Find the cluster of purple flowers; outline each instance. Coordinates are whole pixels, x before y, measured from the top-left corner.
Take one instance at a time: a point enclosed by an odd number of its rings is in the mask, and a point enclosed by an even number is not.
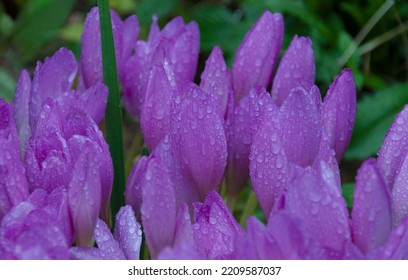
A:
[[[265,12],[246,35],[238,49],[231,70],[227,66],[219,47],[215,47],[206,62],[199,84],[194,83],[199,51],[199,31],[196,22],[186,24],[181,17],[173,19],[161,31],[154,17],[147,41],[137,40],[139,29],[136,16],[132,16],[122,21],[115,12],[111,12],[119,79],[122,85],[124,106],[132,117],[139,121],[150,156],[140,156],[129,176],[125,193],[126,205],[116,215],[114,233],[110,232],[110,199],[113,177],[113,169],[108,147],[98,126],[103,118],[108,92],[102,81],[102,62],[98,8],[93,8],[87,17],[82,38],[81,62],[77,62],[70,51],[63,48],[42,63],[38,63],[32,81],[26,70],[21,73],[12,105],[0,99],[0,259],[138,259],[143,233],[151,258],[159,259],[407,259],[408,252],[408,106],[398,115],[388,134],[376,159],[369,159],[361,166],[356,179],[353,208],[350,215],[342,194],[338,163],[346,151],[353,129],[356,110],[356,91],[352,73],[347,68],[337,76],[322,101],[320,91],[315,85],[315,66],[311,39],[295,36],[281,59],[274,74],[284,35],[284,23],[281,15]],[[267,221],[266,225],[253,216],[247,219],[246,230],[240,226],[219,194],[225,178],[227,200],[234,201],[249,179]]]

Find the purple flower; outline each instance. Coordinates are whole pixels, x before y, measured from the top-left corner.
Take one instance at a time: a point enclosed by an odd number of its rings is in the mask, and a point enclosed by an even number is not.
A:
[[[140,119],[140,115],[146,98],[146,89],[148,77],[152,67],[158,63],[163,63],[167,60],[168,65],[174,74],[174,80],[178,88],[182,88],[184,84],[193,81],[196,69],[198,59],[199,43],[199,33],[197,24],[194,21],[186,25],[181,17],[177,17],[171,21],[160,31],[157,23],[157,19],[153,17],[153,21],[147,42],[140,40],[136,42],[134,53],[129,59],[124,67],[122,83],[123,85],[123,91],[124,105],[133,118]]]
[[[20,149],[20,145],[15,125],[12,106],[0,98],[0,222],[4,215],[14,206],[25,200],[29,194],[28,184],[25,175],[25,170],[21,160]]]
[[[72,242],[72,230],[70,222],[68,207],[68,197],[66,191],[61,188],[57,188],[49,195],[44,191],[39,189],[32,193],[28,199],[18,204],[9,211],[4,217],[1,223],[0,230],[0,252],[4,252],[0,255],[1,259],[68,259],[68,249]]]
[[[84,30],[81,39],[81,60],[80,65],[81,75],[80,79],[83,79],[84,87],[88,88],[103,81],[102,74],[102,57],[100,32],[99,15],[98,7],[94,7],[87,15],[84,26]],[[137,18],[133,15],[122,21],[115,11],[111,10],[112,28],[113,32],[116,60],[119,78],[122,79],[125,74],[125,64],[129,59],[136,45],[136,40],[139,33],[139,26]]]
[[[280,51],[282,43],[284,31],[284,25],[282,15],[277,13],[273,14],[266,10],[247,34],[238,48],[232,68],[232,79],[235,98],[237,103],[243,96],[248,95],[251,88],[258,85],[266,88],[270,83],[272,79],[272,73]]]
[[[116,216],[115,227],[113,236],[107,225],[102,220],[98,219],[94,232],[94,238],[99,248],[91,247],[72,247],[69,252],[71,259],[90,260],[90,259],[99,260],[139,260],[140,248],[142,240],[142,231],[139,224],[136,220],[134,213],[130,206],[126,205],[120,209]]]

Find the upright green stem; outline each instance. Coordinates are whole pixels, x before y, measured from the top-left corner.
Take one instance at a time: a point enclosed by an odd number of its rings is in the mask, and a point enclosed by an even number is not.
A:
[[[112,29],[110,10],[108,0],[98,0],[100,22],[101,36],[103,71],[103,79],[109,90],[109,94],[108,99],[105,118],[106,128],[106,138],[112,158],[114,171],[114,180],[111,201],[112,213],[113,215],[117,213],[120,207],[124,205],[124,193],[125,187],[124,164],[123,143],[122,132],[122,115],[120,102],[119,87],[116,64],[115,52]]]

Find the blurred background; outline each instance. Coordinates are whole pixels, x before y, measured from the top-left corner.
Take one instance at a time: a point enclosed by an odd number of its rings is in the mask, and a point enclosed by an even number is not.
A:
[[[286,49],[293,36],[297,34],[312,37],[317,71],[317,83],[323,96],[336,75],[345,67],[351,68],[355,77],[358,93],[358,110],[354,134],[349,148],[341,166],[342,170],[343,182],[353,182],[357,168],[364,159],[375,155],[394,117],[408,102],[408,1],[360,0],[339,1],[331,0],[322,1],[314,0],[209,0],[204,1],[172,0],[110,0],[111,6],[123,17],[133,14],[137,14],[141,28],[140,38],[146,39],[150,27],[152,15],[158,15],[161,27],[173,17],[180,15],[187,21],[194,20],[198,22],[201,34],[201,53],[198,73],[200,73],[213,46],[218,45],[222,48],[228,64],[231,65],[237,47],[250,27],[265,9],[283,14],[285,22],[285,37],[282,52]],[[0,5],[0,96],[10,101],[14,93],[15,83],[20,71],[25,67],[32,73],[36,60],[42,60],[61,47],[69,47],[79,59],[80,51],[80,39],[86,14],[97,0],[1,0]]]

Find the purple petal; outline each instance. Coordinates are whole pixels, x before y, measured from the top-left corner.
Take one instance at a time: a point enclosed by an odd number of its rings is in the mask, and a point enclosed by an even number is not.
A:
[[[199,31],[198,26],[196,22],[191,22],[185,26],[183,33],[175,37],[173,42],[173,46],[168,54],[170,63],[175,74],[177,85],[180,86],[187,81],[188,82],[192,82],[195,76],[197,66],[199,49]],[[165,33],[165,30],[162,31]]]
[[[70,259],[73,260],[102,260],[103,258],[99,249],[94,247],[71,247],[69,250]]]
[[[203,259],[197,248],[193,235],[192,227],[191,222],[189,211],[187,204],[182,204],[180,208],[177,216],[174,242],[172,247],[167,247],[162,250],[159,254],[158,259],[164,259],[162,260],[171,259],[186,259],[190,260]]]
[[[388,186],[392,187],[394,184],[395,178],[408,152],[408,105],[406,105],[402,111],[398,114],[386,136],[378,153],[378,166],[383,170]]]
[[[175,191],[176,197],[176,210],[185,202],[189,207],[195,202],[200,200],[198,192],[192,186],[188,178],[183,175],[179,165],[176,163],[176,159],[174,157],[169,138],[169,135],[166,135],[155,149],[152,154],[153,155],[159,157],[163,162],[167,168],[170,175],[171,180],[174,184]]]
[[[195,224],[193,224],[193,233],[198,249],[202,255],[210,259],[215,259],[230,258],[234,250],[235,239],[244,235],[244,232],[228,209],[220,196],[215,192],[210,192],[207,196],[204,203],[194,203]]]
[[[231,75],[224,60],[222,52],[220,48],[217,46],[213,48],[213,49],[208,59],[207,59],[205,68],[201,75],[201,79],[200,88],[207,93],[212,95],[214,99],[216,99],[220,107],[220,111],[222,114],[222,118],[226,115],[229,98],[232,93]]]
[[[134,15],[127,17],[123,22],[122,29],[122,48],[121,52],[122,56],[122,61],[120,62],[121,68],[124,67],[125,64],[130,57],[136,45],[136,41],[140,31],[139,24],[137,17]],[[122,81],[124,73],[124,68],[122,72],[121,70],[121,76],[118,78]]]
[[[4,101],[3,99],[0,99],[0,221],[11,207],[23,201],[27,198],[29,193],[27,181],[25,175],[25,170],[21,161],[20,146],[14,121],[12,106]]]
[[[31,97],[29,105],[29,114],[30,118],[29,120],[32,133],[35,131],[37,121],[43,106],[44,101],[48,98],[55,99],[71,89],[78,70],[77,62],[72,52],[66,49],[62,48],[53,55],[52,57],[46,58],[43,64],[38,61],[34,76],[31,89]]]
[[[330,146],[336,151],[336,158],[339,162],[344,154],[350,141],[354,125],[356,110],[356,89],[355,84],[351,70],[345,69],[339,74],[331,85],[325,97],[323,107],[322,114],[323,124],[329,137]]]
[[[321,176],[313,169],[309,167],[299,172],[295,178],[288,187],[288,191],[285,195],[285,208],[289,214],[301,221],[307,233],[323,248],[330,251],[341,253],[345,242],[350,239],[350,234],[348,214],[345,202],[341,194],[341,190],[337,186],[329,184],[319,176]]]
[[[103,81],[102,72],[102,63],[101,40],[100,35],[99,12],[98,7],[94,7],[87,15],[84,25],[84,30],[81,37],[81,61],[80,63],[81,71],[86,88]],[[111,13],[112,27],[118,73],[120,78],[122,75],[122,44],[122,22],[118,15],[113,10]]]
[[[407,185],[408,179],[408,153],[402,163],[397,175],[396,174],[394,185],[392,191],[392,204],[394,212],[394,225],[398,225],[403,219],[408,216],[408,183]]]
[[[278,106],[281,106],[294,88],[299,86],[306,82],[314,84],[315,80],[315,65],[312,47],[312,41],[306,37],[299,37],[295,35],[281,60],[274,79],[272,87],[272,98]]]
[[[395,228],[394,228],[389,237],[386,243],[381,250],[379,258],[382,259],[389,259],[404,260],[408,259],[408,219],[406,218]]]
[[[155,65],[151,70],[147,84],[145,99],[141,114],[141,119],[140,121],[144,139],[149,151],[153,151],[154,149],[166,134],[168,134],[170,129],[170,112],[173,93],[175,90],[171,83],[165,68],[169,68],[167,61],[163,64]]]
[[[234,259],[250,260],[267,259],[268,251],[271,254],[279,254],[278,250],[278,246],[275,240],[271,238],[267,241],[265,232],[266,228],[264,224],[257,219],[253,217],[249,217],[247,221],[247,229],[246,236],[236,238],[235,242]]]
[[[158,252],[165,247],[173,244],[174,234],[176,223],[176,200],[174,186],[167,168],[159,157],[153,157],[148,161],[144,176],[144,183],[142,187],[143,199],[141,210],[142,216],[142,222],[147,244],[152,258],[156,258]]]
[[[184,99],[181,101],[180,108],[174,110],[171,126],[170,141],[174,155],[182,173],[192,184],[203,200],[208,192],[215,189],[220,189],[221,182],[226,164],[227,156],[227,146],[222,120],[215,104],[213,100],[200,89],[196,85],[192,84],[189,88]]]
[[[106,104],[108,100],[108,88],[103,84],[99,83],[92,86],[83,92],[79,93],[78,91],[74,92],[68,92],[59,98],[58,101],[65,112],[65,114],[69,114],[77,110],[83,113],[89,115],[93,119],[95,123],[99,124],[102,120],[105,115]]]
[[[23,70],[20,74],[19,81],[18,79],[14,97],[13,101],[14,115],[14,119],[15,119],[19,137],[20,141],[21,154],[24,155],[25,150],[25,146],[31,134],[31,130],[29,124],[29,106],[31,86],[31,79],[27,70]]]
[[[250,162],[250,172],[253,189],[257,196],[261,207],[266,217],[269,217],[271,211],[276,200],[285,188],[291,175],[291,165],[288,161],[282,142],[279,135],[279,130],[276,123],[272,120],[266,120],[261,127],[259,132],[255,137],[251,147]]]
[[[89,246],[91,243],[93,233],[101,207],[101,182],[98,167],[97,157],[95,155],[95,151],[92,150],[92,146],[88,146],[79,156],[74,167],[72,179],[69,186],[69,205],[76,244],[80,246]]]
[[[282,138],[282,144],[285,150],[286,155],[289,161],[303,167],[312,165],[319,150],[321,139],[322,122],[319,109],[315,102],[316,98],[310,95],[313,92],[308,92],[303,88],[299,87],[292,90],[290,94],[280,108],[279,122]]]
[[[361,251],[365,254],[369,251],[384,244],[390,234],[392,227],[392,218],[390,194],[380,169],[377,167],[375,159],[369,159],[362,165],[357,174],[354,194],[354,198],[352,216],[352,234],[354,243],[359,247]]]
[[[136,214],[137,217],[140,221],[141,215],[140,210],[142,203],[142,190],[144,183],[143,178],[145,174],[149,158],[143,155],[136,163],[133,168],[127,180],[126,187],[125,196],[126,204],[131,205]]]
[[[270,84],[272,77],[272,73],[280,51],[282,43],[284,30],[284,22],[281,14],[273,14],[266,10],[247,34],[237,50],[235,60],[232,67],[232,79],[236,102],[239,101],[243,96],[247,95],[252,87],[259,85],[266,88]]]
[[[125,256],[129,260],[139,260],[140,249],[142,241],[142,231],[139,224],[136,220],[135,215],[130,205],[127,205],[122,207],[116,215],[115,229],[114,234],[115,239],[119,242],[120,247]]]
[[[102,259],[109,260],[124,260],[126,259],[117,240],[115,240],[107,225],[101,220],[97,218],[97,221],[93,235],[100,251],[100,256],[101,254]]]
[[[277,252],[273,252],[272,250],[266,250],[265,255],[266,259],[320,259],[324,258],[323,252],[316,243],[315,243],[307,236],[305,232],[300,226],[301,223],[283,211],[278,211],[270,217],[266,228],[267,236],[267,241],[275,240],[276,244],[278,248],[276,248]]]

